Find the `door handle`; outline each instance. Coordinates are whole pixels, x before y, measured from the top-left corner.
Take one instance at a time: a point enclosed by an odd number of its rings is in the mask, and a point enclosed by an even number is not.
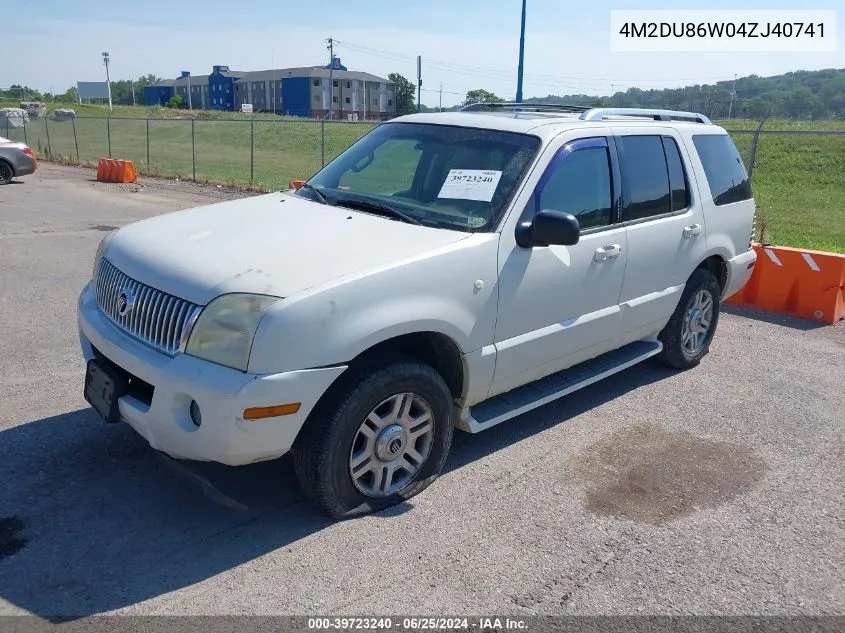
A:
[[[695,225],[688,226],[683,229],[683,237],[688,239],[697,236],[701,233],[701,228],[702,228],[700,224],[693,224]]]
[[[613,244],[609,245],[605,245],[597,249],[596,250],[594,256],[595,261],[600,262],[616,259],[621,254],[622,250],[621,246],[618,244]]]

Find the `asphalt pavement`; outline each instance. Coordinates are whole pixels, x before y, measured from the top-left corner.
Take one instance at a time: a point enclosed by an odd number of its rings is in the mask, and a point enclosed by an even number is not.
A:
[[[153,215],[243,195],[216,187],[143,179],[136,186],[94,183],[94,171],[44,165],[36,174],[0,191],[0,613],[78,616],[96,614],[514,614],[828,615],[845,613],[845,478],[843,466],[845,324],[834,326],[726,307],[711,352],[696,369],[679,374],[651,361],[474,437],[458,431],[443,478],[409,503],[372,516],[334,524],[315,511],[298,491],[289,459],[239,468],[202,464],[177,467],[159,457],[127,425],[103,425],[82,398],[83,364],[76,335],[76,296],[89,277],[98,240],[113,227]],[[214,484],[205,489],[192,473]]]

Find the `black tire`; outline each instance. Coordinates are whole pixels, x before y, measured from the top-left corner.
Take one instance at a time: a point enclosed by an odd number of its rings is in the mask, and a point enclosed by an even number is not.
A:
[[[293,448],[294,465],[298,481],[306,496],[323,511],[335,519],[345,519],[380,510],[402,502],[421,492],[439,476],[449,452],[453,433],[452,409],[453,401],[450,391],[442,377],[430,366],[408,357],[391,356],[373,360],[347,370],[316,407],[300,432]],[[416,475],[398,492],[384,497],[365,496],[353,482],[350,472],[350,454],[362,421],[384,400],[400,393],[412,393],[424,399],[432,412],[433,426],[430,450]]]
[[[658,337],[663,344],[663,349],[659,357],[662,362],[676,369],[688,369],[696,366],[709,351],[709,347],[715,333],[719,319],[721,288],[716,278],[710,271],[699,268],[694,271],[687,283],[685,289],[673,314],[669,321]],[[713,304],[709,329],[702,345],[693,351],[687,350],[683,343],[683,331],[685,318],[700,290],[710,294]]]
[[[3,160],[0,160],[0,185],[10,184],[14,175],[13,169],[9,163]]]

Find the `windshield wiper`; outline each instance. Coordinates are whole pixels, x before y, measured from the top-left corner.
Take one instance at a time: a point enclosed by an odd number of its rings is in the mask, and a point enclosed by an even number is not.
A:
[[[320,201],[324,204],[329,205],[333,205],[324,194],[318,189],[312,185],[308,183],[303,183],[300,187],[300,189],[305,189],[314,193]]]
[[[416,225],[422,225],[421,221],[414,217],[397,210],[387,205],[375,202],[354,199],[342,198],[336,200],[335,204],[342,206],[360,207],[361,209],[385,216],[391,217]]]

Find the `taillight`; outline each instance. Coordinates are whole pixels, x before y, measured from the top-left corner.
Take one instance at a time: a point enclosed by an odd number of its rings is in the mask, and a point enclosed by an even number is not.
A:
[[[36,170],[38,167],[38,163],[37,159],[32,151],[29,147],[23,147],[22,150],[23,153],[28,156],[33,160]]]

